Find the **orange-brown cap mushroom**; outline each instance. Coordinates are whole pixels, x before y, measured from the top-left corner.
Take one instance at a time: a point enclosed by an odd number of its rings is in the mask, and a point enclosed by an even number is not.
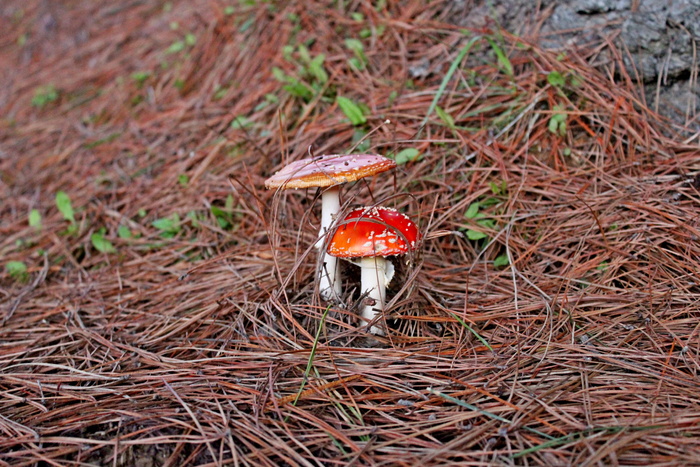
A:
[[[316,187],[324,188],[355,181],[387,171],[396,167],[395,161],[379,155],[367,154],[352,154],[348,155],[327,155],[299,160],[289,164],[265,181],[265,187],[269,189],[294,189]]]

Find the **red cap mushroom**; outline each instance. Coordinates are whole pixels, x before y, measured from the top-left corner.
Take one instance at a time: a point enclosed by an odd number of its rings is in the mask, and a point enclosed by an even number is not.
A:
[[[339,196],[341,184],[351,182],[386,171],[396,167],[396,163],[392,160],[379,155],[365,154],[351,154],[349,155],[327,155],[299,160],[289,164],[265,181],[265,187],[269,189],[294,189],[315,187],[326,188],[322,193],[322,210],[321,227],[316,247],[321,248],[323,235],[328,231],[335,217],[340,210],[340,201]],[[320,291],[323,298],[328,299],[340,295],[340,279],[335,258],[324,254],[319,283]]]
[[[365,306],[362,311],[362,318],[369,322],[373,321],[378,313],[383,311],[386,286],[392,277],[388,277],[391,265],[384,257],[405,254],[415,249],[420,237],[417,225],[405,215],[394,209],[382,207],[364,207],[352,210],[337,227],[330,241],[327,251],[332,256],[343,258],[360,258],[362,290],[368,293],[368,297],[375,300],[375,305]],[[372,326],[369,330],[374,334],[382,334],[379,328]]]

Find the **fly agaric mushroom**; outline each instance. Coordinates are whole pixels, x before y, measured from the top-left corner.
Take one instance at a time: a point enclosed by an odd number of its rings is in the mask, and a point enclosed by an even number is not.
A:
[[[327,251],[330,255],[341,258],[360,258],[362,291],[368,293],[368,297],[374,300],[375,304],[363,306],[362,318],[371,323],[384,308],[386,287],[393,274],[393,266],[386,256],[402,255],[414,250],[420,237],[417,226],[405,215],[391,208],[379,207],[363,207],[351,210],[337,227],[330,241]],[[383,334],[379,328],[372,326],[369,331],[374,334]]]
[[[353,154],[349,155],[327,155],[299,160],[291,163],[266,180],[264,185],[268,189],[326,188],[321,193],[322,207],[321,226],[318,240],[315,246],[319,250],[323,243],[323,237],[328,231],[335,217],[340,210],[340,185],[390,170],[396,167],[396,163],[392,160],[379,155],[363,154]],[[320,274],[319,285],[321,296],[325,299],[339,297],[341,290],[340,278],[336,258],[324,253]]]

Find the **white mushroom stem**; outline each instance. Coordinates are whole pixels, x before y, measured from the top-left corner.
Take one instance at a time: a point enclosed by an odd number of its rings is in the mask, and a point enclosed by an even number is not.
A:
[[[326,300],[335,299],[339,298],[341,293],[341,278],[337,258],[329,255],[322,249],[326,238],[330,234],[329,230],[340,210],[340,185],[327,188],[321,195],[322,206],[321,223],[319,238],[315,245],[317,249],[322,250],[322,258],[321,267],[319,273],[319,288],[321,297]]]
[[[372,321],[383,311],[386,295],[387,276],[389,272],[387,265],[391,266],[390,274],[393,275],[393,265],[383,257],[378,256],[376,257],[364,257],[360,259],[362,292],[367,294],[368,299],[373,300],[375,304],[363,306],[362,317],[367,323]],[[376,326],[371,326],[369,331],[373,334],[384,335],[383,331]]]

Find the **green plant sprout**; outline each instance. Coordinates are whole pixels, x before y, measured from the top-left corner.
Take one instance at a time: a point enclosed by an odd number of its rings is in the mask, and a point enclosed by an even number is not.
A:
[[[160,235],[164,238],[172,238],[178,234],[181,230],[181,224],[179,215],[175,213],[171,215],[172,216],[156,219],[150,224],[157,229],[161,231]]]
[[[50,103],[57,101],[59,97],[59,92],[53,85],[49,84],[50,85],[41,86],[36,89],[33,97],[31,101],[31,105],[40,109],[44,107]]]
[[[98,251],[102,253],[112,253],[116,252],[116,250],[111,242],[105,238],[106,231],[106,227],[101,227],[98,231],[91,234],[91,242],[94,248]]]
[[[229,194],[226,199],[224,207],[222,208],[212,205],[210,211],[216,220],[219,227],[225,230],[233,229],[240,217],[239,213],[234,214],[234,201],[233,196]]]
[[[496,219],[489,217],[480,210],[491,206],[496,206],[502,203],[502,198],[507,196],[507,182],[503,180],[499,183],[492,181],[488,183],[491,191],[494,196],[472,202],[468,207],[464,215],[465,219],[469,219],[485,229],[494,231],[498,229]],[[490,238],[486,232],[479,230],[467,228],[462,228],[459,230],[464,230],[466,236],[469,240],[476,241]],[[501,268],[509,265],[510,261],[507,254],[501,254],[494,259],[493,264],[495,268]]]
[[[10,261],[5,264],[5,269],[9,276],[13,278],[16,282],[28,282],[29,276],[26,264],[20,261]]]
[[[125,225],[120,225],[117,230],[117,233],[118,237],[125,240],[130,239],[134,236],[131,230]]]
[[[346,38],[345,41],[345,45],[349,50],[353,52],[354,56],[348,61],[352,68],[356,70],[363,70],[368,62],[367,58],[364,52],[364,46],[360,40],[352,38]]]
[[[301,44],[296,49],[296,55],[300,58],[296,61],[295,57],[295,49],[291,46],[285,46],[282,50],[285,60],[289,62],[297,65],[298,73],[299,78],[286,73],[281,69],[277,67],[273,67],[272,72],[275,79],[283,84],[282,88],[295,98],[299,98],[307,102],[314,98],[325,86],[329,78],[327,73],[324,67],[325,55],[321,53],[313,58],[305,45]]]
[[[28,219],[29,226],[37,230],[41,230],[42,226],[42,217],[40,212],[36,209],[32,209],[29,214]]]
[[[561,105],[555,105],[553,109],[553,113],[550,118],[548,125],[548,130],[552,133],[561,137],[563,137],[566,135],[567,125],[567,115],[564,111],[564,107]]]
[[[423,156],[418,149],[414,148],[405,148],[395,154],[393,153],[389,154],[388,157],[394,159],[397,165],[403,165],[407,163],[421,160]]]
[[[365,116],[365,110],[363,109],[361,104],[357,104],[352,100],[348,98],[341,96],[337,96],[336,102],[341,110],[354,126],[365,124],[367,120]]]
[[[75,213],[69,196],[66,192],[62,191],[57,191],[55,198],[55,202],[57,207],[59,211],[62,215],[65,220],[70,222],[69,227],[63,232],[67,235],[71,235],[77,232],[78,228],[75,217]]]

